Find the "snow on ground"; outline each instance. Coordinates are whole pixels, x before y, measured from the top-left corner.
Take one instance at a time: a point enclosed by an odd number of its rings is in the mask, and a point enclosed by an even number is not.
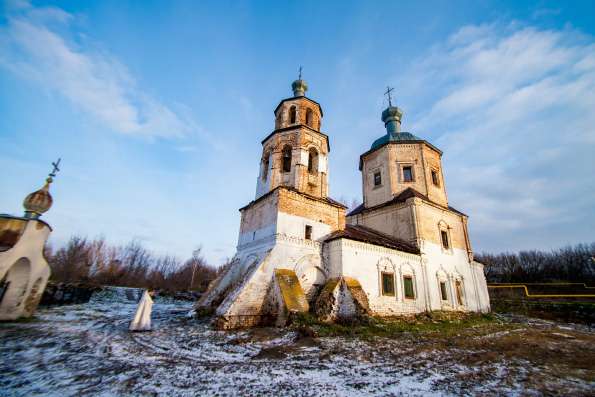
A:
[[[187,317],[192,303],[156,300],[153,309],[154,332],[129,333],[127,327],[136,307],[134,291],[109,291],[98,295],[87,304],[45,308],[40,308],[32,321],[0,324],[0,395],[14,396],[127,395],[280,395],[297,396],[308,395],[327,396],[406,395],[410,396],[478,394],[539,394],[539,389],[519,380],[532,374],[526,365],[512,365],[510,358],[470,365],[467,350],[441,341],[433,348],[435,342],[412,337],[366,341],[353,338],[300,338],[294,331],[269,328],[230,332],[212,330],[206,321]],[[594,390],[594,383],[579,379],[565,378],[551,380],[550,390],[568,390],[569,385],[580,395]],[[508,333],[489,332],[488,342]],[[456,355],[467,358],[461,361]]]

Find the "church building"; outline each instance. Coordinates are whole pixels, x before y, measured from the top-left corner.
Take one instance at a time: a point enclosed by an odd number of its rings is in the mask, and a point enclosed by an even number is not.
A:
[[[395,316],[431,311],[463,311],[486,312],[491,309],[482,265],[474,260],[467,227],[468,216],[449,205],[441,160],[442,152],[427,141],[401,129],[402,110],[391,104],[381,115],[386,131],[359,159],[362,181],[363,203],[348,214],[344,205],[328,197],[329,138],[322,130],[323,111],[319,103],[305,96],[308,84],[300,78],[292,83],[293,96],[282,100],[275,110],[275,128],[262,142],[262,155],[254,200],[241,209],[241,222],[236,255],[227,270],[214,280],[196,305],[198,311],[214,311],[219,328],[225,329],[266,324],[284,325],[292,313],[311,311],[324,320],[351,319],[360,315]]]

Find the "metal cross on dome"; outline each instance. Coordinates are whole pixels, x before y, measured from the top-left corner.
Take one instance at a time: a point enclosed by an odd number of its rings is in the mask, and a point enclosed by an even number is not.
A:
[[[391,92],[395,89],[388,86],[387,87],[387,92],[386,90],[385,95],[387,95],[389,104],[389,107],[393,106],[392,105],[392,101]]]
[[[60,157],[56,162],[52,162],[53,169],[51,173],[48,175],[51,177],[55,177],[57,172],[60,171],[59,166],[61,159]]]
[[[298,80],[301,80],[302,78],[302,66],[300,66],[299,69],[299,75]]]

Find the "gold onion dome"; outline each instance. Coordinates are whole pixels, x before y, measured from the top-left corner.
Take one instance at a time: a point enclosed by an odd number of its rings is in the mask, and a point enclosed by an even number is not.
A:
[[[58,161],[52,164],[54,168],[52,172],[49,175],[44,186],[40,189],[31,193],[24,199],[23,204],[25,211],[25,217],[35,219],[37,218],[49,210],[53,203],[53,199],[49,191],[49,185],[53,182],[53,178],[59,170],[60,158]]]
[[[23,204],[27,217],[36,218],[49,210],[53,202],[52,196],[49,191],[49,184],[53,181],[51,177],[48,177],[44,186],[40,189],[36,191],[31,193],[24,199]]]

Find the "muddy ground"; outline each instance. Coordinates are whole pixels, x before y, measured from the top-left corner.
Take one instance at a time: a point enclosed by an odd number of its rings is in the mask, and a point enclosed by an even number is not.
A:
[[[155,330],[147,333],[128,334],[127,326],[135,308],[135,303],[99,298],[85,304],[40,309],[32,321],[0,324],[0,395],[13,396],[49,395],[279,395],[300,396],[351,395],[595,395],[595,331],[583,326],[563,324],[514,316],[501,316],[469,326],[449,326],[444,330],[421,327],[401,330],[389,338],[370,335],[309,337],[292,330],[263,328],[246,331],[224,332],[212,330],[206,320],[199,320],[186,316],[192,306],[187,302],[155,302],[153,314]]]

